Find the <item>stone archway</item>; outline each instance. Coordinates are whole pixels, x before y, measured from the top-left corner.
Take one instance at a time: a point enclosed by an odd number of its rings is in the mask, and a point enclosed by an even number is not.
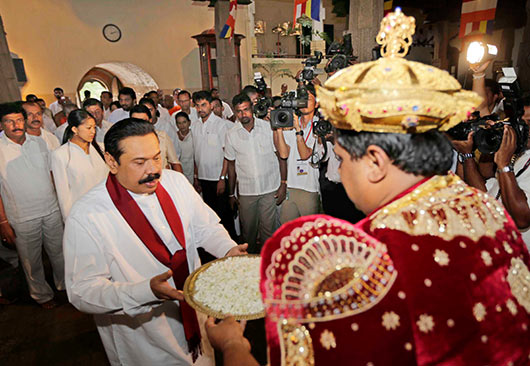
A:
[[[79,94],[83,87],[88,82],[97,82],[104,85],[108,90],[112,92],[117,100],[118,90],[124,86],[133,88],[137,95],[138,100],[147,92],[151,90],[158,90],[158,84],[150,75],[137,65],[127,62],[109,62],[99,64],[90,69],[81,79],[77,88],[77,99],[82,100],[83,96]],[[99,95],[93,97],[99,98]]]

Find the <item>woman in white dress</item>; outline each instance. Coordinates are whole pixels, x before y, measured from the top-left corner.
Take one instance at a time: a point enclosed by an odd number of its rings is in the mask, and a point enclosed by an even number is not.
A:
[[[51,166],[63,219],[65,220],[74,202],[97,184],[106,178],[108,174],[108,168],[104,160],[103,153],[99,145],[95,142],[96,128],[96,123],[94,117],[89,113],[84,110],[75,110],[68,115],[68,126],[65,132],[63,140],[63,145],[54,151],[51,156]]]

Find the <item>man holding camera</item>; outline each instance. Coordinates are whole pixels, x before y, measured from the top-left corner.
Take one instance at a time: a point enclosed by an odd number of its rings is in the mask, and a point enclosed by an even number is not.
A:
[[[494,177],[487,180],[479,170],[479,166],[474,158],[474,149],[473,132],[468,135],[467,141],[453,141],[453,145],[459,154],[459,161],[463,166],[464,180],[470,185],[487,192],[495,198],[500,199],[521,232],[526,245],[530,246],[530,198],[530,144],[530,140],[526,142],[525,148],[522,153],[516,154],[518,143],[516,133],[512,127],[505,125],[503,131],[503,137],[500,147],[494,154],[493,159],[497,169]],[[523,98],[524,114],[521,118],[530,126],[530,97]]]
[[[308,98],[307,107],[299,109],[300,117],[294,116],[293,129],[276,129],[273,134],[274,142],[280,158],[287,159],[287,197],[282,205],[280,213],[280,221],[282,224],[301,216],[309,215],[317,213],[320,205],[319,198],[319,172],[318,167],[311,164],[311,157],[313,156],[316,139],[313,133],[313,121],[315,117],[315,112],[317,107],[315,87],[311,84],[307,84]]]

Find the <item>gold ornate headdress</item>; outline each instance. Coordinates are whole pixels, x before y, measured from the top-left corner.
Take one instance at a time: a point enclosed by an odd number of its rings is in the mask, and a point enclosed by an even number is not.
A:
[[[360,131],[399,133],[419,133],[434,129],[445,131],[467,118],[481,102],[481,98],[474,92],[463,90],[459,82],[448,73],[435,67],[417,62],[405,60],[403,56],[408,52],[415,29],[415,21],[413,17],[406,16],[397,7],[395,12],[387,14],[381,23],[380,31],[376,39],[381,46],[382,57],[376,61],[362,63],[351,66],[338,72],[325,82],[324,86],[317,89],[317,95],[322,113],[337,128]]]

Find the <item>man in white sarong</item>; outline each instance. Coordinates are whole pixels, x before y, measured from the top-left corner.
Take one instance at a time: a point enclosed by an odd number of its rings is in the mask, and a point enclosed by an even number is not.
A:
[[[162,170],[159,143],[152,124],[136,119],[125,119],[110,128],[105,137],[105,157],[111,173],[107,180],[98,185],[75,203],[66,222],[64,245],[67,290],[70,302],[81,311],[93,314],[111,365],[214,365],[213,357],[201,353],[201,337],[196,312],[183,300],[182,287],[188,274],[201,265],[196,248],[200,246],[217,257],[245,254],[247,244],[237,246],[219,223],[219,218],[202,200],[182,174],[168,170]]]

